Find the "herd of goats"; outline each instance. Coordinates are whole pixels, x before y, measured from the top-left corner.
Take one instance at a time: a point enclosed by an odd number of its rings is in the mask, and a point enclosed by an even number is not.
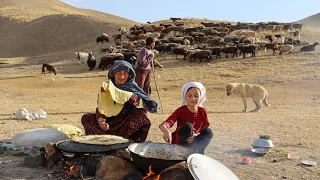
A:
[[[104,54],[101,58],[98,66],[102,71],[112,65],[115,60],[125,60],[135,66],[140,48],[145,45],[147,36],[155,38],[155,42],[154,53],[156,57],[162,54],[171,54],[176,55],[176,60],[179,55],[191,62],[198,60],[199,64],[204,58],[208,64],[212,59],[212,56],[216,56],[216,59],[221,58],[221,53],[225,53],[226,59],[230,53],[233,57],[243,54],[244,59],[248,53],[251,57],[255,57],[259,50],[272,50],[274,56],[277,50],[281,56],[285,52],[291,53],[295,46],[304,46],[299,49],[303,52],[308,52],[315,51],[315,47],[320,44],[316,42],[310,45],[307,41],[300,40],[300,33],[303,25],[299,23],[280,23],[276,22],[260,23],[238,23],[233,25],[229,23],[211,23],[202,22],[198,27],[185,27],[183,19],[179,18],[171,18],[171,23],[153,24],[149,22],[140,26],[135,25],[131,27],[129,32],[126,31],[125,27],[121,27],[118,34],[116,34],[111,37],[115,42],[115,46],[108,45],[99,51]],[[96,67],[96,60],[92,53],[80,52],[75,52],[80,63],[82,61],[89,66],[89,71]],[[104,33],[98,37],[95,42],[100,43],[110,42],[108,34]],[[159,63],[155,63],[155,65],[162,67]],[[287,38],[284,34],[292,36]],[[122,41],[125,37],[126,41]]]

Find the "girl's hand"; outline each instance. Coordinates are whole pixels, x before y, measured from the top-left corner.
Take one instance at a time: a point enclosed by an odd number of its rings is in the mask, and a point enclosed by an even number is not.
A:
[[[107,131],[109,129],[109,125],[110,124],[106,123],[106,119],[102,118],[99,118],[98,120],[99,126],[103,131]]]
[[[193,135],[187,138],[187,142],[190,144],[192,144],[194,140],[194,138],[200,134],[200,133],[195,134],[195,132]]]
[[[163,134],[163,139],[169,144],[173,143],[172,142],[172,136],[170,132],[167,132]]]

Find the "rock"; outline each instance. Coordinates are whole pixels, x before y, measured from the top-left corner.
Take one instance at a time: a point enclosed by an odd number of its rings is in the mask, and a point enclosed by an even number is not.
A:
[[[121,149],[117,150],[110,154],[110,155],[114,156],[127,160],[131,161],[131,157],[130,152],[125,149]]]
[[[106,156],[100,163],[97,167],[96,178],[98,180],[122,180],[124,176],[128,175],[131,172],[135,170],[134,164],[128,161],[127,161],[115,156]]]
[[[41,154],[33,155],[29,155],[24,158],[24,162],[23,165],[27,167],[32,168],[43,166],[44,166],[45,162],[45,157],[43,152],[39,153]]]
[[[101,155],[89,155],[86,159],[85,166],[87,171],[87,175],[91,176],[95,176],[97,168],[97,166],[101,161],[102,160],[103,160],[105,156]]]
[[[123,177],[123,180],[142,180],[143,178],[143,176],[141,172],[139,171],[134,171],[130,173]]]
[[[194,179],[191,174],[186,163],[185,162],[181,162],[181,163],[176,164],[167,168],[162,171],[161,170],[160,176],[160,180],[164,180],[168,179],[173,180],[194,180]]]

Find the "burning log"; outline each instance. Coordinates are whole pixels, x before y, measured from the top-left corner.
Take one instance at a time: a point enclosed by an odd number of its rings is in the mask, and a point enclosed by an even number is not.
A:
[[[96,175],[96,179],[99,180],[110,180],[108,179],[117,180],[122,180],[124,176],[125,176],[136,169],[135,168],[134,165],[130,162],[122,159],[115,156],[106,156],[100,163],[97,167]]]
[[[45,153],[46,163],[45,163],[47,168],[50,169],[54,166],[57,162],[62,161],[63,157],[62,153],[58,149],[55,144],[46,144],[45,147]]]

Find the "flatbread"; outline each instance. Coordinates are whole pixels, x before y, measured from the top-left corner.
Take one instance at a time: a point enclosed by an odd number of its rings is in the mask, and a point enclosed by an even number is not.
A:
[[[72,141],[83,144],[103,145],[107,145],[120,144],[129,142],[129,140],[127,139],[125,139],[119,136],[111,135],[88,135],[84,136],[80,136],[72,138]]]

